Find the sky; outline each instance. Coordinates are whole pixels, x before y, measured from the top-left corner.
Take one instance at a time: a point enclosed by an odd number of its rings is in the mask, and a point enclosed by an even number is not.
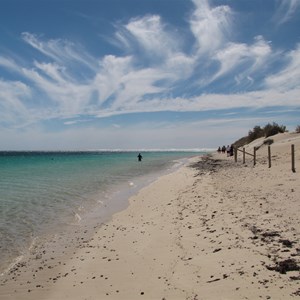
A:
[[[300,0],[53,0],[0,0],[0,150],[80,150],[103,149],[192,149],[213,148],[231,143],[245,135],[255,126],[275,122],[293,132],[300,122]]]

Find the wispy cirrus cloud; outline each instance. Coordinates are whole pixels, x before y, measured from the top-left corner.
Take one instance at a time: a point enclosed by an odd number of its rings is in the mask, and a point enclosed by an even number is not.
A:
[[[63,39],[52,39],[45,41],[40,37],[34,34],[27,32],[23,32],[22,37],[25,42],[43,54],[47,57],[51,58],[53,61],[63,65],[68,64],[72,64],[77,63],[81,65],[81,66],[85,66],[92,70],[95,70],[95,59],[91,56],[82,48],[80,44],[71,42]]]
[[[272,60],[271,59],[273,55],[271,47],[269,43],[265,41],[262,36],[256,36],[254,43],[249,45],[244,43],[229,43],[221,50],[216,53],[215,58],[220,64],[220,70],[210,79],[213,81],[220,77],[225,75],[233,71],[237,71],[235,75],[238,79],[239,83],[246,78],[246,79],[254,73],[256,72],[263,71],[265,63]]]
[[[146,69],[150,65],[152,69],[156,68],[163,71],[166,74],[173,74],[172,76],[168,75],[175,80],[182,76],[187,77],[191,74],[194,62],[194,58],[187,55],[182,51],[182,42],[181,37],[176,34],[174,29],[167,29],[167,25],[163,23],[160,16],[154,15],[145,15],[147,16],[131,19],[126,25],[119,26],[115,36],[121,45],[126,47],[131,53],[135,59],[133,62],[139,65],[141,61],[146,62]],[[178,77],[176,79],[176,73]]]
[[[194,6],[195,4],[195,9],[191,16],[189,21],[191,30],[194,36],[196,41],[195,45],[196,55],[198,56],[207,55],[208,53],[213,54],[217,50],[221,48],[227,42],[230,35],[231,29],[231,21],[232,13],[230,7],[225,5],[219,6],[212,8],[210,5],[208,0],[193,0]]]
[[[0,79],[0,122],[6,126],[14,125],[27,119],[30,118],[30,114],[29,114],[25,104],[27,98],[31,96],[30,88],[23,83],[18,81],[5,81]]]
[[[1,57],[0,55],[0,67],[2,67],[8,70],[15,72],[19,72],[19,66],[15,63],[13,59],[5,57]]]
[[[179,41],[175,37],[172,31],[166,29],[166,27],[161,20],[161,17],[157,15],[148,15],[146,16],[132,19],[129,23],[124,26],[124,27],[132,38],[132,41],[138,45],[147,56],[151,57],[152,62],[153,59],[158,60],[159,58],[166,59],[171,54],[178,51],[179,45]]]
[[[48,109],[52,107],[54,112],[59,114],[59,117],[71,117],[80,114],[88,113],[88,104],[90,97],[91,90],[89,85],[79,84],[75,81],[69,80],[63,77],[63,69],[53,64],[41,64],[35,63],[36,68],[31,70],[23,69],[23,73],[27,78],[27,79],[32,81],[34,85],[40,92],[42,97],[46,98],[47,102],[43,100],[43,105],[47,107]],[[43,110],[43,108],[39,106],[38,110]]]
[[[278,24],[281,25],[289,21],[298,11],[299,14],[300,8],[300,4],[299,0],[280,0],[278,8],[273,18],[273,21]]]
[[[296,49],[289,52],[284,56],[284,60],[287,62],[283,68],[277,73],[266,78],[266,84],[269,88],[287,91],[294,89],[299,88],[300,78],[300,45],[299,43]]]

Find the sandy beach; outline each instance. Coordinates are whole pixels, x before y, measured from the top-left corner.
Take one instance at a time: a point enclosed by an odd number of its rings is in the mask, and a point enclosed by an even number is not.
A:
[[[18,264],[9,272],[0,278],[0,300],[37,299],[62,299],[195,299],[295,299],[300,297],[300,134],[286,133],[271,137],[275,142],[271,145],[272,157],[272,167],[268,169],[267,146],[263,145],[264,139],[260,139],[247,146],[246,150],[251,152],[254,146],[259,147],[257,154],[257,163],[254,167],[250,156],[243,165],[240,153],[236,164],[233,157],[215,153],[210,156],[193,158],[188,164],[173,173],[163,176],[131,197],[129,206],[124,210],[115,214],[106,224],[99,224],[91,238],[82,237],[75,251],[64,251],[57,249],[49,252],[46,245],[43,251],[33,248],[31,258]],[[291,144],[295,145],[296,172],[291,172]]]

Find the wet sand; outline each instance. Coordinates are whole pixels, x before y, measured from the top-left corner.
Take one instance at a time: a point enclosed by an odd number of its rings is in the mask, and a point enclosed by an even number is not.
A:
[[[240,160],[235,164],[233,158],[220,154],[195,159],[174,173],[163,176],[131,198],[129,208],[114,215],[112,219],[104,224],[99,224],[94,228],[95,233],[91,239],[84,235],[84,228],[82,237],[70,242],[77,246],[75,252],[72,247],[63,249],[46,246],[40,249],[32,249],[32,254],[29,260],[21,262],[5,276],[0,279],[0,299],[183,299],[294,299],[300,297],[300,175],[300,135],[285,134],[274,137],[272,148],[272,168],[268,168],[266,156],[267,146],[261,146],[257,153],[257,163],[255,168],[248,157],[245,166]],[[291,143],[295,144],[296,152],[296,172],[291,172],[289,151]],[[256,146],[264,142],[256,140]],[[254,144],[247,147],[249,153]]]

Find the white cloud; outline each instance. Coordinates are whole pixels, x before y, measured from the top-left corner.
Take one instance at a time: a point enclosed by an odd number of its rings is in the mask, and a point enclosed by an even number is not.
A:
[[[171,77],[174,80],[190,77],[194,66],[194,57],[189,57],[181,51],[182,38],[176,34],[174,29],[167,28],[168,26],[163,23],[160,16],[154,15],[145,15],[147,16],[131,19],[129,23],[123,26],[119,26],[116,34],[116,38],[122,45],[131,50],[132,56],[134,55],[135,59],[131,62],[134,63],[140,64],[140,62],[146,58],[146,64],[150,64],[152,69],[156,69],[159,72],[165,73],[167,77]],[[147,65],[146,68],[150,68]],[[168,80],[171,78],[165,78]]]
[[[137,102],[142,101],[145,95],[153,94],[163,92],[163,88],[158,87],[155,83],[159,80],[166,79],[173,76],[173,75],[157,69],[148,68],[140,69],[134,68],[131,57],[124,57],[106,56],[101,63],[101,67],[90,87],[98,92],[99,96],[99,100],[98,111],[106,111],[106,109],[118,112],[128,109],[134,108]]]
[[[278,106],[286,106],[295,107],[299,106],[299,98],[300,88],[289,91],[278,91],[270,89],[271,90],[258,91],[236,94],[206,94],[195,97],[185,98],[178,97],[174,98],[161,98],[157,97],[147,101],[141,102],[132,102],[125,106],[119,111],[111,108],[100,110],[97,113],[98,117],[106,117],[114,115],[134,113],[149,112],[174,111],[181,112],[219,110],[226,109],[234,109],[242,107],[245,108],[260,108]]]
[[[1,57],[0,58],[0,66],[1,66],[11,71],[18,72],[19,70],[19,68],[13,60],[9,58]]]
[[[265,63],[269,60],[271,60],[272,52],[270,45],[261,36],[257,36],[253,45],[233,43],[228,43],[224,49],[218,51],[214,58],[220,62],[220,70],[210,79],[213,81],[222,76],[223,76],[237,68],[241,68],[243,69],[236,71],[239,72],[235,75],[239,82],[243,79],[248,79],[253,72],[257,72],[260,68],[264,68]]]
[[[117,57],[112,55],[108,55],[103,58],[100,64],[99,70],[92,82],[92,86],[98,93],[98,99],[100,106],[106,101],[113,95],[115,95],[119,88],[122,81],[123,76],[128,73],[132,72],[132,57]]]
[[[78,44],[74,44],[69,41],[61,39],[52,39],[45,42],[40,38],[33,34],[26,32],[22,33],[23,40],[37,50],[55,61],[59,63],[66,64],[71,62],[75,62],[85,66],[92,70],[95,70],[94,58],[87,54],[87,52]]]
[[[117,110],[127,108],[132,109],[136,106],[138,102],[143,102],[143,97],[148,95],[163,92],[166,90],[155,85],[158,80],[164,79],[168,79],[173,74],[168,74],[160,72],[156,69],[152,69],[147,69],[137,70],[123,76],[122,81],[123,87],[119,89],[114,102],[112,108]]]
[[[298,12],[299,12],[300,6],[300,1],[298,0],[280,0],[280,4],[273,18],[274,22],[275,22],[280,25],[281,25],[287,22]]]
[[[30,97],[31,93],[30,88],[21,82],[16,82],[6,81],[0,80],[0,123],[15,124],[19,123],[20,121],[24,122],[25,119],[30,119],[30,115],[28,111],[22,101],[27,98]]]
[[[47,98],[53,102],[48,103],[48,107],[49,106],[53,105],[54,110],[58,110],[60,115],[64,117],[79,114],[86,113],[86,106],[88,103],[90,95],[90,88],[83,84],[79,84],[71,80],[65,79],[63,73],[63,69],[53,64],[36,64],[37,68],[30,70],[23,68],[22,70],[24,75],[30,80],[31,80],[38,89],[42,91]]]
[[[288,92],[291,89],[299,89],[300,81],[300,44],[299,44],[296,49],[286,54],[286,59],[288,62],[286,66],[280,71],[276,74],[269,76],[265,81],[268,88],[271,88],[286,91]]]
[[[151,57],[151,60],[155,59],[164,58],[177,51],[179,47],[179,41],[174,35],[173,31],[167,31],[165,27],[166,27],[162,22],[160,16],[156,15],[147,15],[147,16],[136,18],[131,20],[128,24],[123,27],[123,30],[118,32],[117,36],[127,47],[132,46],[136,44],[142,48],[144,55]],[[131,45],[128,40],[131,38]]]
[[[196,8],[191,17],[190,22],[191,30],[196,40],[196,51],[198,56],[202,56],[208,53],[214,53],[215,50],[219,49],[224,43],[228,41],[228,35],[231,30],[231,16],[232,12],[229,6],[219,6],[211,8],[208,0],[193,0],[194,5],[195,3]]]

